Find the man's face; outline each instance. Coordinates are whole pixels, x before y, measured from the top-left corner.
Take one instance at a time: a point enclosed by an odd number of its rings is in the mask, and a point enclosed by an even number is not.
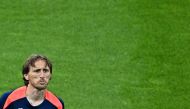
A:
[[[47,66],[45,61],[43,60],[37,60],[34,65],[36,66],[32,67],[34,66],[30,66],[30,68],[29,73],[24,75],[26,80],[30,81],[29,82],[29,84],[27,84],[39,90],[41,90],[46,89],[46,88],[51,77],[50,68]]]

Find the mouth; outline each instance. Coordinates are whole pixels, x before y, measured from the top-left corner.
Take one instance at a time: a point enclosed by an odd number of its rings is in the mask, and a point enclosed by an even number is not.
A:
[[[42,85],[46,84],[46,81],[41,80],[41,81],[38,82]]]

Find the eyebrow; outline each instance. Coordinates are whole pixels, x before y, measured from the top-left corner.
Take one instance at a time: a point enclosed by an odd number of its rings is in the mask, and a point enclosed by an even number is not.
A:
[[[50,69],[48,68],[41,68],[43,69],[39,68],[35,68],[31,70],[34,72],[38,72],[42,70],[43,71],[50,71]]]
[[[35,69],[51,69],[48,67],[42,68],[34,67],[32,68]]]
[[[49,69],[49,70],[51,69],[47,66],[46,66],[42,68],[36,67],[37,66],[32,66],[30,67],[34,70],[41,69]]]
[[[35,69],[50,69],[48,68],[39,68],[35,67],[37,68],[32,68]]]

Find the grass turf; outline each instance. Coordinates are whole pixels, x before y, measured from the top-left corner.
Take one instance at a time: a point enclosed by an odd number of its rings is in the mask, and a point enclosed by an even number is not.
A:
[[[32,53],[41,53],[47,55],[53,62],[53,78],[50,84],[49,89],[64,99],[66,108],[70,109],[146,109],[185,109],[189,107],[189,82],[190,48],[189,44],[190,40],[189,25],[190,21],[189,7],[189,1],[185,0],[178,1],[176,0],[162,0],[158,1],[148,0],[96,0],[92,1],[82,0],[78,1],[58,0],[54,1],[46,0],[32,0],[28,1],[24,0],[17,1],[8,0],[4,1],[0,1],[0,36],[0,61],[0,76],[0,94],[6,91],[22,85],[21,67],[26,57]]]

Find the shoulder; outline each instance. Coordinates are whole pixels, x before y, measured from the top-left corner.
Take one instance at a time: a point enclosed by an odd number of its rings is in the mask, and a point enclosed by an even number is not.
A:
[[[0,97],[0,104],[3,100],[4,102],[7,98],[12,92],[13,91],[9,91],[5,93]]]
[[[58,98],[61,103],[63,107],[63,109],[64,109],[64,102],[59,96]]]
[[[3,109],[3,107],[7,107],[8,106],[13,102],[18,99],[23,98],[21,97],[25,96],[25,92],[26,86],[21,86],[23,87],[20,87],[12,91],[7,92],[2,95],[0,99],[0,109]]]
[[[63,100],[55,95],[51,92],[47,90],[45,93],[45,97],[47,101],[48,100],[50,102],[59,109],[64,109],[64,104]]]
[[[13,91],[9,91],[5,93],[0,97],[0,109],[2,109],[6,101],[6,100],[8,97],[12,92]]]

